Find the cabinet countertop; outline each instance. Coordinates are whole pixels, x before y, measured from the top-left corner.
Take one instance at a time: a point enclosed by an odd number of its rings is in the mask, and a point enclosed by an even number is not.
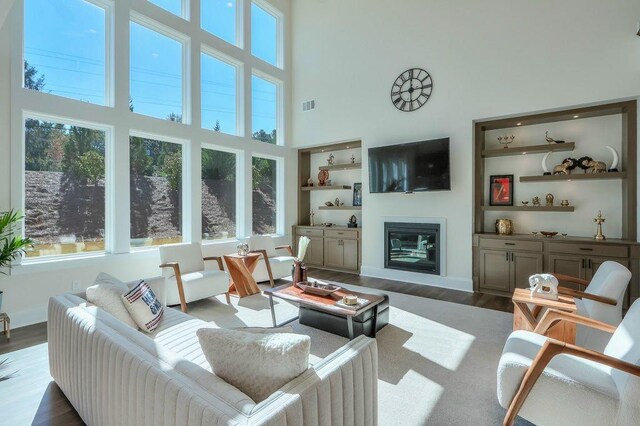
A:
[[[568,236],[564,238],[559,234],[550,239],[539,234],[535,237],[531,234],[520,234],[504,235],[492,233],[476,233],[475,235],[481,238],[503,239],[507,240],[510,239],[528,241],[558,242],[561,243],[574,243],[609,244],[640,245],[638,242],[631,240],[617,239],[595,240],[591,237]]]
[[[301,228],[316,229],[331,230],[335,229],[340,230],[351,230],[360,231],[363,229],[360,227],[354,228],[350,228],[346,226],[332,226],[328,227],[323,225],[313,225],[315,226],[307,225],[294,225],[295,228]]]

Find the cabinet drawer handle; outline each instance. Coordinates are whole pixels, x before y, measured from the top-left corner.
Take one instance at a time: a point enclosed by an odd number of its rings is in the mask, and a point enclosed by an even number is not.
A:
[[[506,260],[509,261],[509,252],[506,252]]]
[[[514,246],[517,244],[515,243],[511,243],[507,242],[506,244],[505,242],[505,245]]]
[[[585,259],[582,259],[582,268],[584,269],[586,267],[585,263]]]
[[[337,232],[338,235],[342,235],[345,233],[341,232]]]
[[[580,250],[587,251],[593,251],[593,248],[587,248],[581,247]]]

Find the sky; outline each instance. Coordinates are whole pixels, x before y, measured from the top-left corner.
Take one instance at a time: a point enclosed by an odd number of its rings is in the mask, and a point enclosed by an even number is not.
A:
[[[101,105],[105,105],[105,10],[83,0],[25,0],[25,60],[46,77],[44,91],[67,97]],[[131,35],[130,54],[130,88],[135,112],[164,119],[171,113],[182,114],[182,69],[180,60],[183,48],[180,42],[134,22],[130,26]],[[219,119],[222,132],[237,135],[235,90],[236,80],[235,67],[207,54],[202,54],[202,126],[211,130]],[[202,0],[202,27],[207,31],[230,43],[235,43],[236,25],[235,16],[239,1],[235,0]],[[276,18],[252,3],[252,53],[257,57],[271,63],[276,64]],[[269,132],[276,128],[276,85],[255,76],[252,79],[253,131],[263,129]],[[148,0],[178,16],[181,11],[181,0]]]

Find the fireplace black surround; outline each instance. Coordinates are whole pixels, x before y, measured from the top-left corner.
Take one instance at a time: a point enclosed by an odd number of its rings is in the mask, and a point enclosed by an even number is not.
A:
[[[411,223],[385,222],[384,227],[385,249],[385,268],[417,272],[436,275],[440,275],[440,224],[424,223]]]

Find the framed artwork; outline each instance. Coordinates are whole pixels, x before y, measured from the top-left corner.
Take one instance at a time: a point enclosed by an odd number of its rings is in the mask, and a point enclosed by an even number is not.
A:
[[[513,175],[490,175],[490,198],[489,202],[490,206],[513,206]]]
[[[354,183],[353,188],[353,206],[362,206],[362,183]]]

